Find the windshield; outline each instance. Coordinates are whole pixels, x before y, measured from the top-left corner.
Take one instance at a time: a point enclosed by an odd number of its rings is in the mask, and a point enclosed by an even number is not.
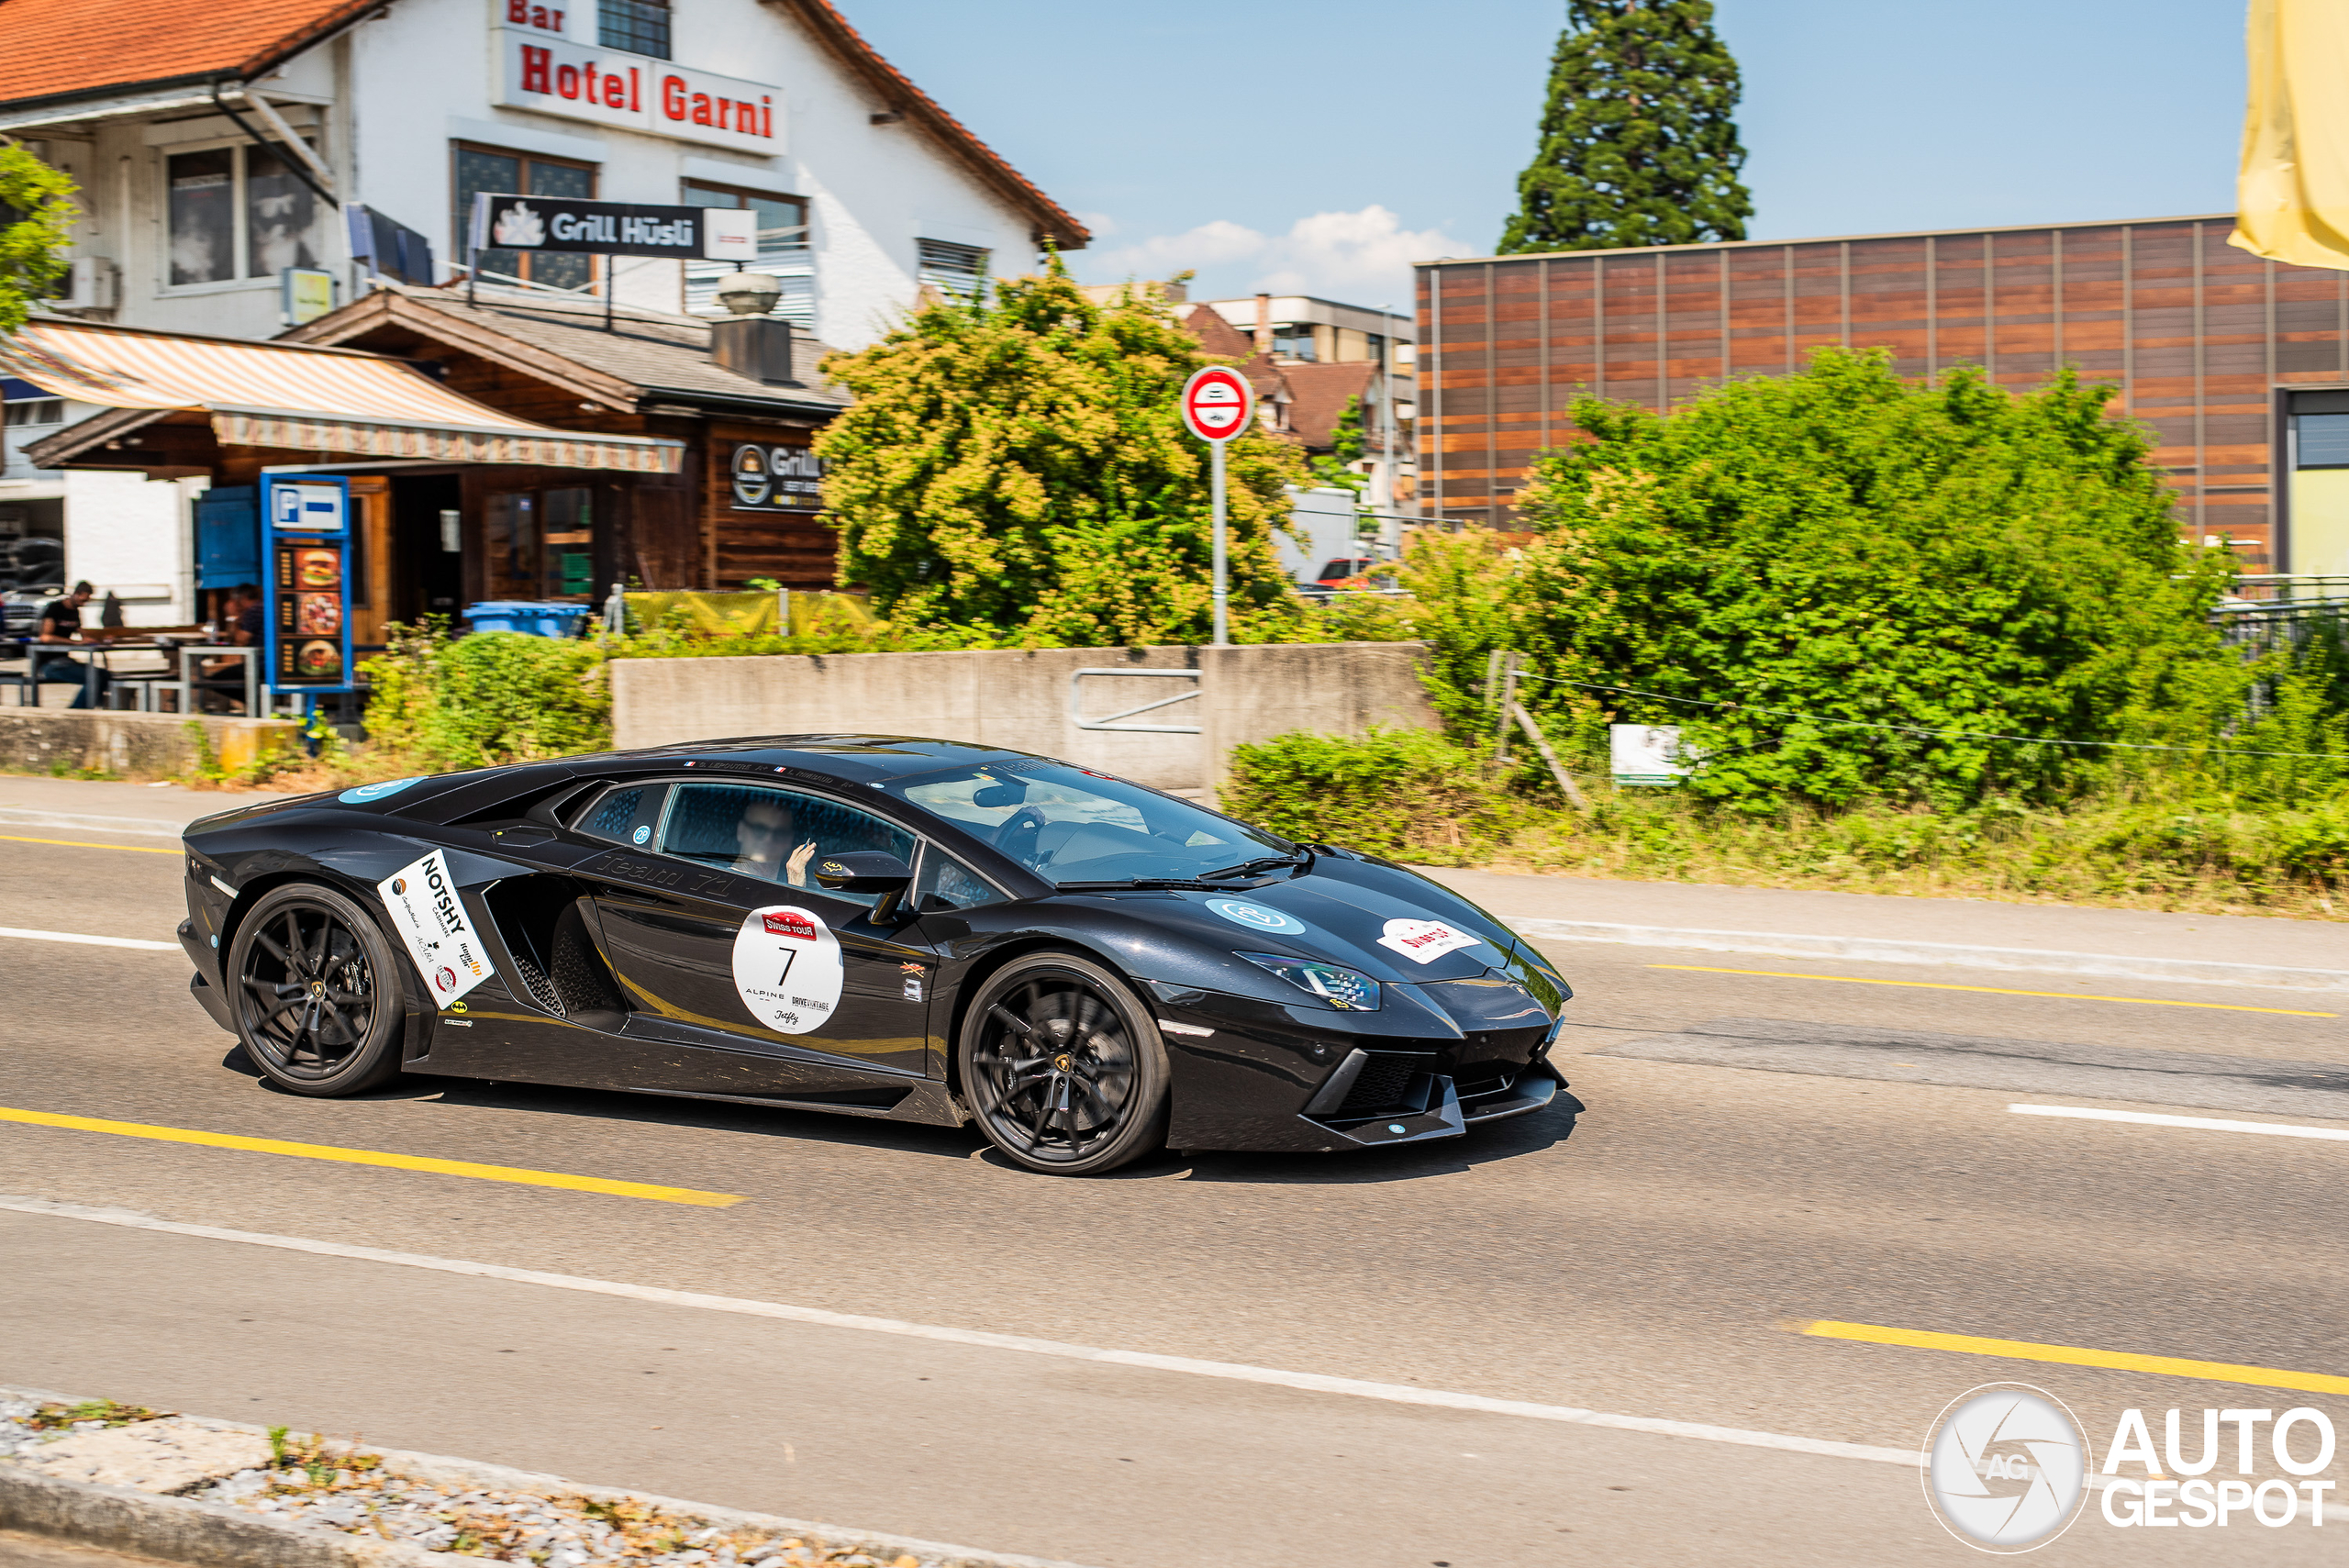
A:
[[[1105,775],[1054,762],[1019,762],[913,776],[885,784],[886,792],[959,826],[1047,879],[1058,883],[1194,877],[1268,857],[1294,855],[1297,846],[1275,835],[1236,823],[1174,798]]]

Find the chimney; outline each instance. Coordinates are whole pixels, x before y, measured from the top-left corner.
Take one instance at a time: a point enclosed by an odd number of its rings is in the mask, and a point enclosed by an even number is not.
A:
[[[734,316],[711,322],[711,361],[753,382],[777,386],[799,386],[794,373],[792,324],[787,320],[767,316]]]
[[[1268,357],[1272,354],[1274,342],[1271,317],[1270,296],[1268,293],[1259,293],[1256,296],[1256,323],[1253,336],[1255,351]]]

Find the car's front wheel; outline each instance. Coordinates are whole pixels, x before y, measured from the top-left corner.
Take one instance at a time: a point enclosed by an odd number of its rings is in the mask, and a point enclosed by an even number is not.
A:
[[[378,924],[349,896],[321,884],[295,882],[265,893],[239,924],[230,948],[229,971],[239,1037],[251,1061],[273,1084],[290,1092],[311,1096],[346,1095],[382,1084],[397,1074],[405,1019],[398,959]]]
[[[1129,986],[1101,965],[1073,954],[1048,951],[1017,959],[988,980],[966,1013],[959,1044],[960,1080],[983,1133],[1003,1154],[1030,1170],[1073,1175],[1105,1173],[1160,1148],[1165,1136],[1169,1098],[1168,1063],[1152,1016]]]

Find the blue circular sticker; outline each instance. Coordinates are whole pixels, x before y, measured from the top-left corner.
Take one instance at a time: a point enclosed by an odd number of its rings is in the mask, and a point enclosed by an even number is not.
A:
[[[631,840],[634,844],[641,845],[647,842],[651,835],[651,829],[649,826],[640,826],[632,832]]]
[[[1259,905],[1236,900],[1219,899],[1208,901],[1206,907],[1232,923],[1260,931],[1282,934],[1298,934],[1307,930],[1305,924],[1286,913]]]
[[[338,797],[340,802],[351,804],[362,804],[373,801],[401,791],[420,780],[415,777],[365,784],[341,792]]]

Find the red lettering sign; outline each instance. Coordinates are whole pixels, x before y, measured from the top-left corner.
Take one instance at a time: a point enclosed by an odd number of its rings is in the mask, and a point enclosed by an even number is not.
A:
[[[556,91],[559,95],[566,99],[577,99],[580,90],[580,73],[577,68],[568,64],[558,66],[555,72]]]
[[[686,100],[682,78],[672,75],[662,78],[662,109],[665,117],[672,120],[683,120],[686,114]]]
[[[629,67],[629,73],[628,107],[632,112],[641,109],[639,95],[640,77],[639,68]]]
[[[705,126],[714,126],[710,98],[707,94],[692,94],[691,123]]]
[[[546,94],[551,92],[550,76],[551,51],[545,48],[523,45],[520,50],[522,60],[522,92]]]
[[[508,0],[507,18],[509,22],[518,25],[527,25],[529,21],[529,8],[525,0]]]
[[[763,95],[761,102],[760,128],[758,134],[770,139],[774,135],[772,124],[772,96]]]
[[[818,929],[810,920],[801,915],[787,914],[767,914],[763,917],[763,925],[767,934],[788,937],[807,940],[816,940],[818,936]]]

